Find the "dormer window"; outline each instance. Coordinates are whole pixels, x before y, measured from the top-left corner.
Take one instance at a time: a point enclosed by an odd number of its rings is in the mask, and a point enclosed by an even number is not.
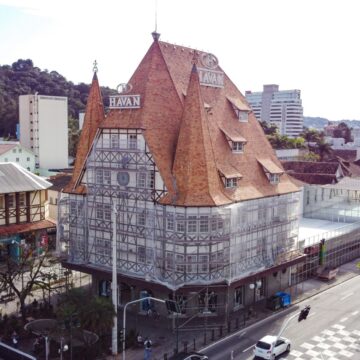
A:
[[[270,159],[257,159],[261,166],[262,166],[263,170],[269,181],[271,185],[277,185],[280,181],[280,177],[284,172],[283,170]]]
[[[232,142],[232,151],[235,153],[243,153],[244,143],[242,142]]]
[[[269,180],[271,184],[278,184],[280,181],[280,175],[278,174],[269,174]]]
[[[225,178],[225,187],[228,188],[233,188],[237,187],[237,185],[238,179],[236,178]]]
[[[240,110],[238,112],[238,118],[240,122],[248,122],[248,113],[249,115],[248,111],[244,111]]]
[[[234,111],[239,122],[248,122],[248,116],[251,110],[251,109],[246,103],[243,99],[237,98],[233,98],[227,97]]]
[[[244,147],[246,143],[246,139],[241,136],[237,130],[228,128],[230,129],[221,128],[221,129],[225,136],[230,148],[233,153],[243,153],[244,151]]]
[[[221,178],[224,184],[225,189],[226,188],[236,188],[238,185],[239,181],[242,177],[242,174],[235,168],[229,164],[217,164],[218,170]]]

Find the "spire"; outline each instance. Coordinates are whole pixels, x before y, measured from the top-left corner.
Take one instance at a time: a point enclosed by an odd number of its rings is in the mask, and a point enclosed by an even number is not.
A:
[[[99,125],[104,118],[104,109],[101,92],[97,76],[98,69],[96,60],[95,59],[93,69],[94,73],[87,102],[83,126],[78,144],[74,169],[72,178],[66,190],[66,191],[71,192],[75,191],[84,170],[87,156],[90,150]]]
[[[212,146],[209,120],[204,108],[204,102],[201,95],[198,70],[194,62],[192,69],[186,97],[174,162],[173,171],[176,179],[177,191],[176,204],[186,206],[214,206],[221,200],[222,203],[227,203],[231,201],[223,194],[222,187],[217,169]]]
[[[152,33],[152,38],[153,36],[154,41],[158,41],[160,37],[160,33],[157,32],[157,0],[155,0],[155,29]]]

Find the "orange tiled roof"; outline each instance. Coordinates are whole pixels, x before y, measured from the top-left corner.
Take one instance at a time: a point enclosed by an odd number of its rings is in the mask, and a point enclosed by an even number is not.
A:
[[[176,180],[175,198],[170,202],[175,205],[196,206],[211,206],[232,202],[224,193],[224,189],[217,171],[215,158],[213,152],[207,114],[205,112],[204,103],[201,97],[201,93],[198,72],[194,63],[192,70],[186,97],[184,104],[184,110],[177,145],[173,169],[173,173]]]
[[[84,122],[78,145],[77,150],[74,169],[73,170],[72,179],[66,187],[64,191],[66,192],[83,193],[85,190],[84,186],[79,186],[83,173],[85,170],[86,160],[94,140],[98,127],[104,118],[104,106],[102,100],[101,91],[99,85],[97,76],[95,71],[93,78],[87,103]]]
[[[0,226],[0,235],[10,235],[32,231],[50,228],[56,227],[56,224],[49,220],[41,220],[43,221],[39,221],[31,223],[14,224],[8,225],[4,225]]]
[[[194,79],[190,80],[195,50],[155,40],[152,44],[130,80],[133,94],[141,95],[141,107],[137,109],[112,109],[104,121],[99,124],[100,128],[142,128],[144,136],[169,193],[161,201],[165,203],[180,203],[186,206],[196,205],[221,204],[298,191],[297,185],[291,182],[286,174],[282,174],[280,183],[276,185],[270,184],[262,166],[257,159],[266,159],[282,171],[282,167],[266,137],[254,114],[250,112],[248,122],[239,122],[232,105],[242,109],[250,109],[246,100],[224,72],[224,87],[197,86]],[[188,182],[192,187],[184,185],[186,168],[173,164],[181,150],[183,159],[195,159],[200,149],[210,153],[199,157],[199,164],[206,165],[206,169],[196,169],[197,174],[205,174],[211,178],[196,181],[192,174]],[[243,175],[236,190],[224,189],[222,182],[214,178],[214,163],[218,169],[218,164],[229,164]],[[242,154],[231,152],[224,130],[228,133],[235,134],[247,141]],[[201,134],[200,144],[195,146],[189,142],[189,149],[185,149],[185,145],[181,133]],[[187,193],[180,193],[178,181],[183,182],[180,187]],[[184,130],[184,121],[193,128]],[[223,72],[219,65],[215,71]],[[197,57],[201,57],[205,53],[199,52]],[[207,200],[202,203],[207,191]],[[207,136],[203,130],[207,126]],[[194,119],[195,125],[188,119]]]

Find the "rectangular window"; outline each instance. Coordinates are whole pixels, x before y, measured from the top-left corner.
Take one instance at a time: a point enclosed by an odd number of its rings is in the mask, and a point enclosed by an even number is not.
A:
[[[188,255],[187,258],[187,272],[190,273],[196,273],[197,271],[197,263],[196,265],[197,260],[197,256],[195,255]]]
[[[239,110],[238,117],[240,122],[248,122],[248,111],[245,111]]]
[[[209,259],[208,255],[199,255],[199,262],[200,272],[205,273],[209,272],[208,271],[208,265]]]
[[[128,139],[128,145],[129,149],[137,149],[138,145],[137,147],[137,135],[135,134],[129,134]]]
[[[269,174],[269,179],[271,184],[278,184],[280,179],[280,178],[279,174]]]
[[[174,229],[174,218],[172,214],[168,214],[166,219],[167,221],[166,226],[167,230],[173,231]]]
[[[176,226],[177,232],[185,232],[185,221],[182,219],[177,219],[177,223]]]
[[[103,184],[103,170],[101,169],[96,169],[96,183],[99,184]]]
[[[188,219],[188,224],[187,229],[189,233],[196,233],[197,231],[197,220],[196,216],[189,216]]]
[[[107,221],[111,221],[111,204],[105,204],[103,205],[104,213],[104,219]]]
[[[15,148],[11,151],[14,153],[16,153],[16,149]]]
[[[243,286],[236,288],[234,292],[234,307],[238,307],[243,305],[244,303],[244,286]]]
[[[99,220],[103,220],[104,214],[102,204],[96,204],[96,218]]]
[[[76,201],[70,201],[70,215],[72,216],[76,216],[77,212],[77,205]]]
[[[119,138],[118,134],[111,134],[111,148],[118,149],[119,147]]]
[[[16,161],[17,162],[19,162],[19,158],[17,156]]]
[[[19,149],[18,152],[21,153],[22,153],[22,149]]]
[[[146,222],[145,212],[143,211],[137,214],[137,225],[141,226],[145,226]]]
[[[225,178],[225,187],[228,188],[233,188],[237,186],[237,178]]]
[[[8,197],[8,207],[10,208],[14,208],[15,206],[15,198],[14,194],[9,194]]]
[[[238,153],[243,152],[243,147],[244,143],[240,142],[232,142],[232,152]]]
[[[27,161],[29,162],[30,161],[30,157],[27,157]]]
[[[174,269],[174,254],[170,252],[166,252],[166,268],[169,269]]]
[[[146,186],[146,173],[144,172],[141,172],[137,173],[137,187],[140,188],[145,188]]]
[[[4,161],[7,162],[8,162],[8,158],[5,158]]]
[[[184,256],[180,254],[176,254],[176,271],[180,272],[184,272],[185,270],[184,260]]]
[[[143,246],[138,246],[137,248],[138,260],[139,262],[144,263],[145,263],[146,259],[146,254],[145,247]]]
[[[19,196],[19,205],[20,207],[24,207],[26,204],[26,198],[25,193],[20,193]]]
[[[109,170],[104,170],[103,174],[104,179],[103,179],[105,184],[111,184],[111,171]]]
[[[209,230],[209,220],[208,216],[200,216],[200,232],[203,233],[207,233]]]
[[[155,178],[154,173],[155,172],[152,171],[148,172],[147,177],[147,187],[151,189],[153,189],[155,184]]]

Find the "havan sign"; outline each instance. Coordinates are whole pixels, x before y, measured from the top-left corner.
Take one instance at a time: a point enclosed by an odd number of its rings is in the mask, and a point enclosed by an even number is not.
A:
[[[115,95],[109,97],[109,106],[110,108],[129,109],[140,108],[140,95]]]

